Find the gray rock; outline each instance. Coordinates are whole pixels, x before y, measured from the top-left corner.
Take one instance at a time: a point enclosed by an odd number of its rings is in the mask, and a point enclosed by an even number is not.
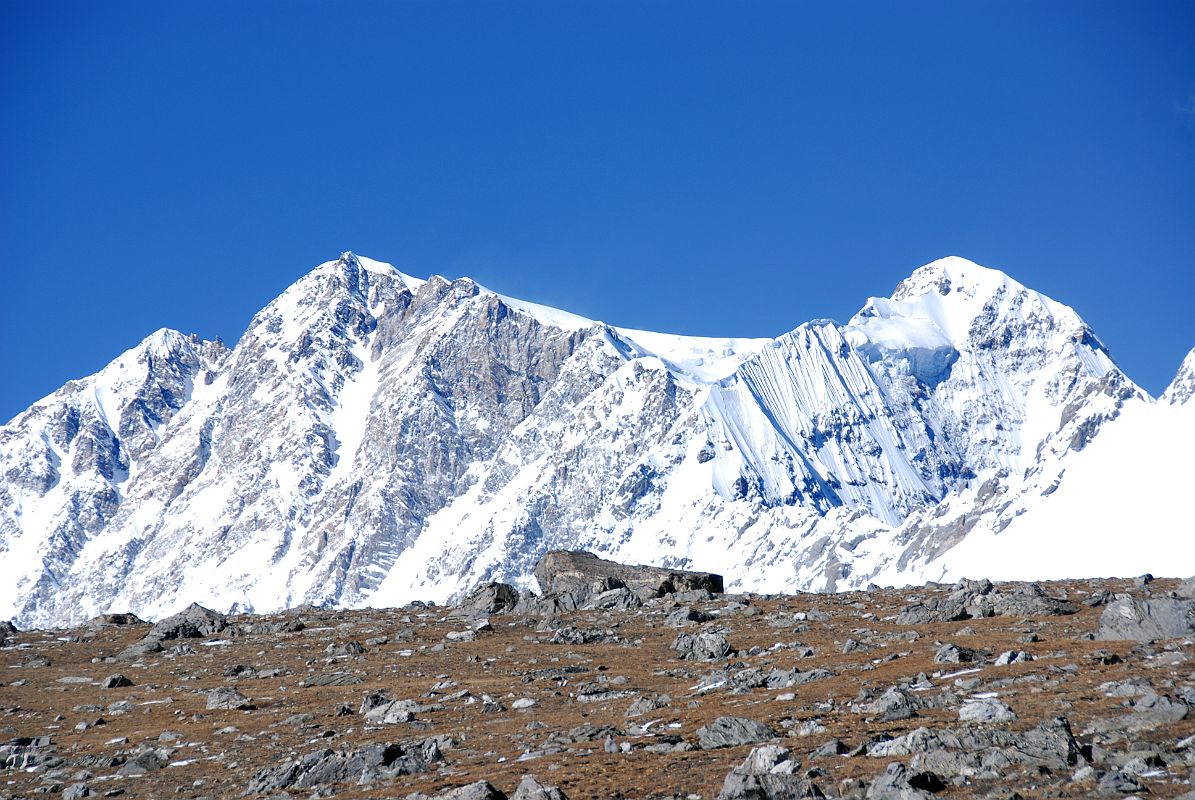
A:
[[[349,672],[339,671],[321,673],[306,678],[300,685],[308,687],[331,686],[345,686],[362,684],[364,680],[360,675]]]
[[[518,592],[514,587],[506,583],[488,582],[479,585],[459,603],[459,609],[470,614],[479,615],[486,615],[506,613],[515,609],[520,600]]]
[[[1176,593],[1179,597],[1191,599],[1195,599],[1195,575],[1182,581],[1177,588]]]
[[[972,663],[979,659],[979,653],[975,650],[950,643],[946,643],[936,652],[933,659],[935,663]]]
[[[377,724],[396,724],[408,722],[414,719],[418,703],[410,700],[396,700],[381,703],[381,704],[366,711],[364,715],[367,721]]]
[[[775,745],[766,745],[754,748],[742,764],[734,768],[726,777],[718,797],[719,800],[785,800],[789,798],[821,798],[825,796],[817,786],[806,779],[794,774],[800,763],[792,759],[789,749]]]
[[[964,703],[959,709],[959,715],[960,721],[972,723],[990,723],[1011,721],[1016,719],[1016,715],[1008,705],[1001,701],[993,698],[989,698]]]
[[[617,587],[590,596],[581,603],[582,610],[596,610],[623,611],[643,607],[643,599],[628,587]]]
[[[711,724],[698,728],[697,732],[700,748],[706,750],[749,744],[765,741],[776,736],[776,732],[769,726],[749,718],[729,716],[717,717]]]
[[[1073,614],[1079,609],[1072,604],[1048,596],[1040,586],[1034,583],[1014,583],[997,586],[986,580],[962,580],[948,597],[932,599],[906,606],[897,617],[897,623],[903,625],[917,625],[996,616],[1037,617]]]
[[[711,660],[725,658],[734,652],[725,636],[720,633],[706,633],[695,634],[679,633],[670,648],[678,653],[680,658],[691,660]]]
[[[834,757],[845,754],[850,750],[845,743],[838,739],[832,739],[817,748],[810,754],[810,758],[815,759]]]
[[[92,793],[89,786],[85,783],[78,782],[69,785],[64,788],[62,792],[62,796],[63,800],[78,800],[78,798],[91,797]]]
[[[659,708],[665,707],[670,702],[670,698],[664,695],[655,695],[651,696],[642,696],[636,699],[625,712],[625,716],[629,719],[649,714]]]
[[[1017,663],[1022,663],[1034,660],[1032,654],[1022,651],[1014,651],[1010,650],[1002,653],[994,660],[994,665],[1007,665]]]
[[[134,643],[120,652],[115,658],[119,661],[135,661],[145,656],[163,652],[164,648],[158,640],[154,639],[152,640],[145,640]]]
[[[342,782],[358,782],[427,772],[432,765],[442,760],[441,739],[431,738],[405,744],[373,744],[348,753],[338,753],[330,749],[326,749],[309,753],[295,760],[258,770],[249,781],[245,795],[291,789],[306,789]]]
[[[996,726],[969,726],[955,730],[934,730],[919,728],[905,735],[890,740],[869,743],[866,747],[867,756],[887,758],[913,756],[909,763],[913,768],[948,775],[972,774],[980,768],[981,760],[1063,769],[1073,767],[1080,758],[1080,748],[1065,718],[1055,718],[1024,732],[1012,732]]]
[[[105,613],[92,618],[86,623],[86,627],[90,629],[118,626],[125,626],[146,624],[143,620],[131,613]]]
[[[1103,641],[1118,640],[1147,641],[1187,636],[1195,633],[1195,600],[1153,597],[1150,601],[1124,597],[1104,607],[1095,639]]]
[[[487,781],[481,780],[473,783],[439,792],[428,800],[507,800],[507,796]]]
[[[1099,778],[1096,788],[1096,794],[1103,796],[1119,796],[1138,793],[1146,791],[1145,786],[1134,777],[1121,771],[1111,769]]]
[[[199,638],[213,635],[227,628],[227,620],[224,615],[194,603],[183,611],[162,620],[155,624],[144,638],[148,640],[169,640],[181,638]]]
[[[117,772],[121,776],[135,776],[158,770],[166,766],[167,758],[163,753],[153,750],[147,750],[128,759]]]
[[[921,706],[916,696],[899,687],[890,687],[880,697],[858,707],[859,712],[871,715],[882,715],[890,719],[903,719],[914,715],[916,709]]]
[[[548,551],[535,566],[535,576],[544,594],[590,589],[612,579],[616,585],[605,585],[605,591],[621,585],[631,589],[642,588],[654,596],[703,589],[713,593],[723,592],[723,577],[712,573],[668,569],[650,566],[626,565],[604,560],[587,551]]]
[[[664,621],[665,626],[670,627],[684,627],[690,624],[707,622],[712,619],[711,615],[697,609],[687,606],[678,609],[669,614]]]
[[[208,692],[206,698],[206,710],[249,710],[254,708],[249,698],[231,687],[219,687]]]
[[[567,795],[556,786],[542,784],[532,775],[525,775],[509,800],[568,800]]]
[[[930,800],[933,796],[927,791],[914,787],[910,780],[910,774],[904,765],[898,762],[888,764],[883,773],[878,776],[868,788],[866,795],[867,800]]]
[[[101,688],[107,689],[129,687],[135,685],[132,681],[122,674],[117,674],[106,677],[100,684]]]

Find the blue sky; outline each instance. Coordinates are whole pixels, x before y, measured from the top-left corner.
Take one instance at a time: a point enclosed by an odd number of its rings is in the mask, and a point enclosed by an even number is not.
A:
[[[69,3],[0,1],[0,232],[4,277],[0,303],[0,418],[7,419],[69,379],[89,374],[160,326],[236,341],[252,314],[313,265],[351,249],[417,274],[468,275],[497,290],[629,327],[708,335],[775,336],[812,317],[848,318],[871,295],[885,295],[919,264],[954,253],[1000,269],[1079,310],[1133,378],[1155,394],[1164,387],[1195,338],[1195,9],[1190,2],[736,3],[667,2]]]

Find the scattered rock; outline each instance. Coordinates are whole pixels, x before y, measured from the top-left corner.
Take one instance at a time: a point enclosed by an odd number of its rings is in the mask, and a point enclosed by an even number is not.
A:
[[[697,730],[699,745],[703,750],[757,743],[773,738],[778,734],[770,727],[750,718],[730,716],[723,716],[716,719],[711,723]]]

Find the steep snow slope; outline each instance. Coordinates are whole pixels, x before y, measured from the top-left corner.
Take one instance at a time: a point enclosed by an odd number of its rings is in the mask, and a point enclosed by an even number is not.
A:
[[[148,457],[167,434],[175,414],[190,401],[201,402],[211,394],[211,383],[228,353],[221,342],[203,342],[166,329],[155,332],[92,377],[70,382],[0,428],[0,466],[4,475],[0,488],[0,559],[5,565],[5,580],[0,582],[0,608],[12,612],[61,594],[73,560],[89,539],[108,525]]]
[[[334,605],[392,604],[415,598],[446,600],[486,578],[509,579],[530,588],[533,563],[549,547],[587,548],[615,558],[720,570],[739,588],[834,590],[878,581],[910,582],[997,565],[1010,547],[1050,536],[1058,545],[1030,566],[1037,577],[1086,571],[1195,570],[1181,543],[1163,534],[1146,541],[1138,562],[1117,557],[1113,548],[1089,548],[1083,562],[1074,561],[1077,540],[1050,531],[1084,504],[1132,442],[1141,459],[1182,430],[1188,392],[1181,373],[1165,402],[1178,416],[1163,419],[1074,312],[997,272],[954,257],[918,268],[888,299],[871,299],[849,324],[811,322],[773,340],[709,339],[613,328],[569,313],[494,294],[468,279],[414,279],[383,263],[346,254],[305,275],[256,316],[234,350],[162,331],[91,378],[70,384],[0,430],[0,549],[18,579],[0,598],[0,614],[24,624],[66,624],[112,608],[158,617],[194,600],[220,608],[265,611],[307,602]],[[1155,458],[1121,505],[1148,508],[1156,521],[1175,520],[1177,497],[1164,491],[1182,471]]]
[[[1195,517],[1189,509],[1193,473],[1189,454],[1195,451],[1195,403],[1172,405],[1138,400],[1126,405],[1120,417],[1110,423],[1088,447],[1067,460],[1065,476],[1051,493],[1038,499],[1030,511],[1012,520],[1004,531],[978,531],[944,554],[939,561],[943,580],[981,576],[1009,580],[1090,575],[1129,575],[1187,573],[1195,566]]]

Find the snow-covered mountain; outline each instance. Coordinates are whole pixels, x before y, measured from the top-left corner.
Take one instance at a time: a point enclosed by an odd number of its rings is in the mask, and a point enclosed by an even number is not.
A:
[[[616,559],[720,571],[731,588],[826,590],[967,576],[1038,578],[1103,574],[1195,572],[1195,529],[1184,503],[1195,439],[1195,355],[1188,357],[1170,389],[1157,402],[1132,383],[1076,312],[994,271],[955,257],[920,267],[886,299],[871,299],[848,324],[813,321],[775,339],[705,339],[622,329],[490,292],[469,279],[415,279],[381,263],[347,253],[307,274],[254,317],[235,349],[160,330],[92,377],[71,382],[0,429],[0,558],[10,579],[0,583],[0,615],[26,625],[68,625],[110,609],[157,617],[195,600],[220,609],[267,611],[308,602],[352,606],[449,599],[487,578],[532,585],[532,565],[547,548],[583,548]]]

